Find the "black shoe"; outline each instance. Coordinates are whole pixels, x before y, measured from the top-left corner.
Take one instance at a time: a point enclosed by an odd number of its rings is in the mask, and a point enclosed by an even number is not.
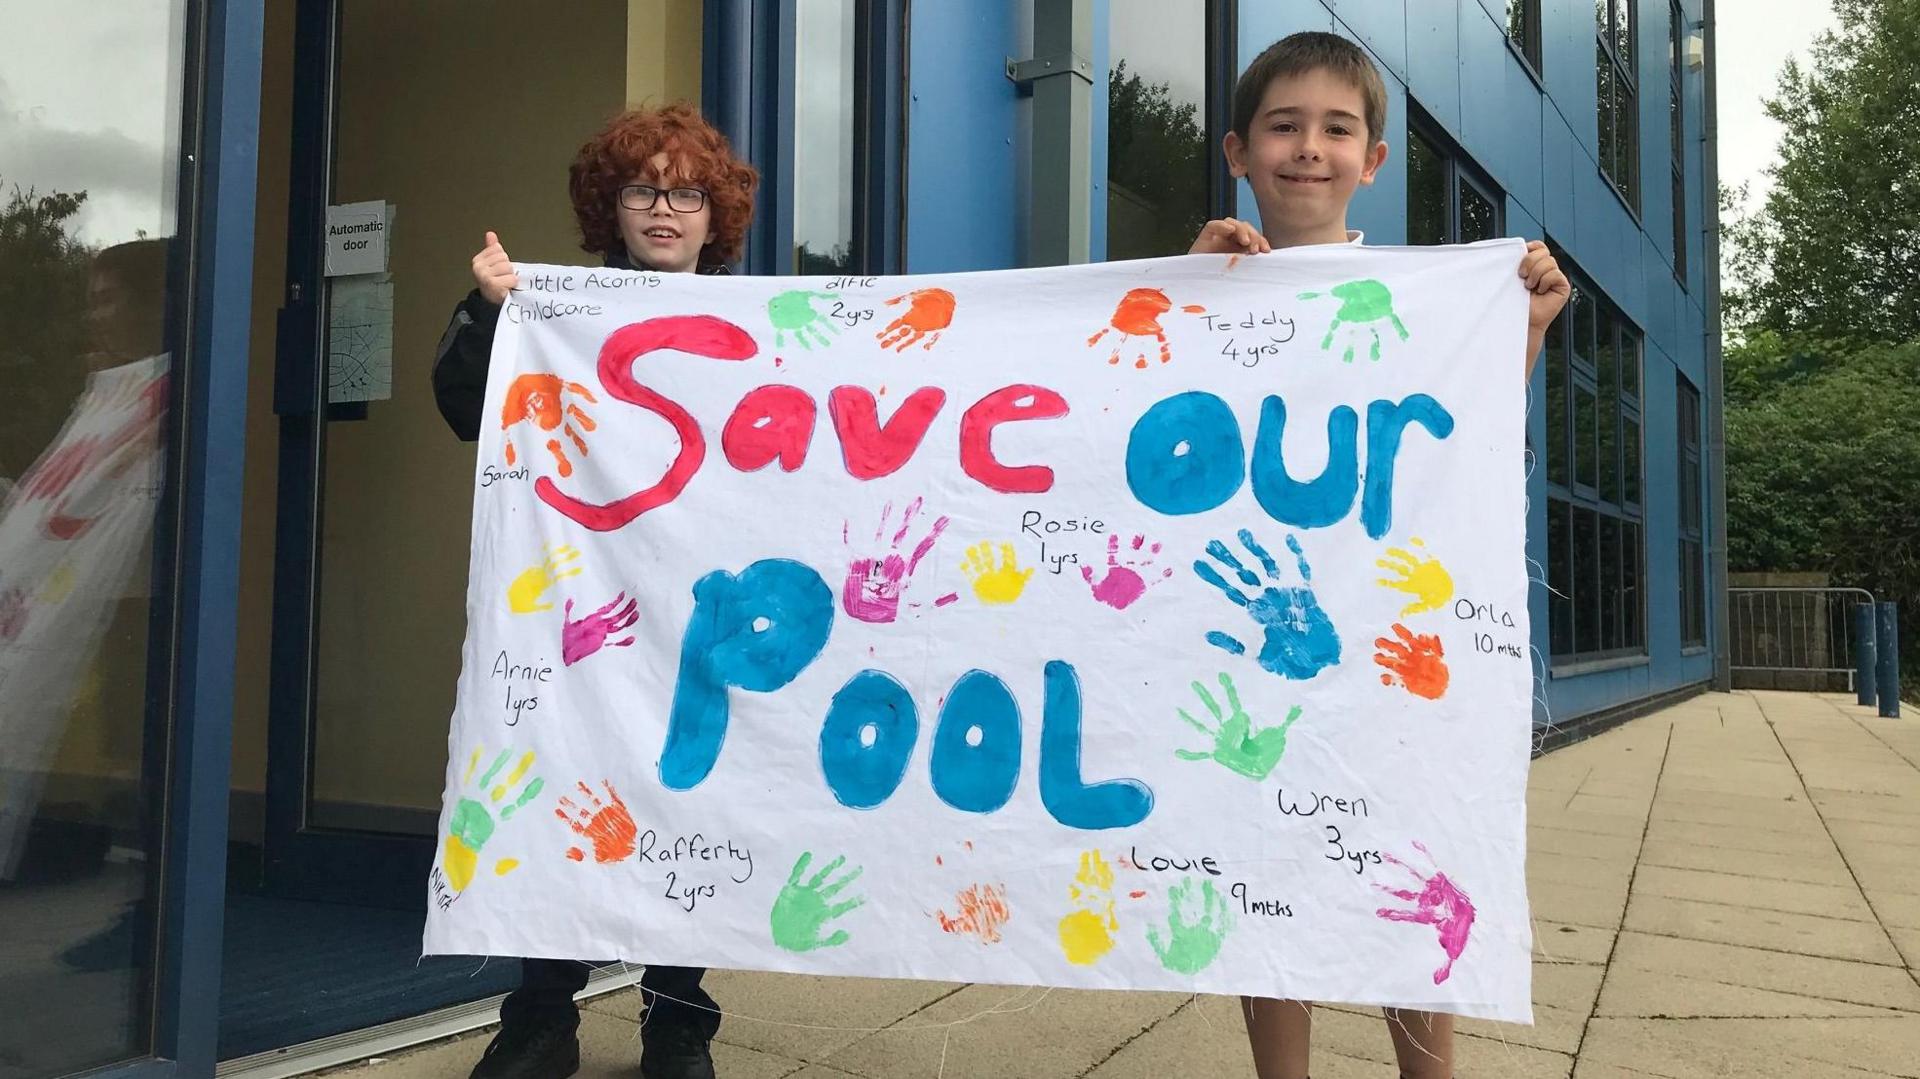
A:
[[[683,1023],[659,1023],[642,1026],[641,1076],[645,1079],[716,1079],[708,1040],[694,1025]]]
[[[576,1027],[560,1023],[522,1022],[503,1026],[470,1074],[470,1079],[566,1079],[578,1070],[580,1061],[579,1044]]]

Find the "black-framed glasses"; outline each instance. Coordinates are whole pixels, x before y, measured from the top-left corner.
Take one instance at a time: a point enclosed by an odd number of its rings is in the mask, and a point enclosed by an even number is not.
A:
[[[620,202],[628,209],[640,212],[650,211],[664,194],[670,209],[682,213],[694,213],[703,208],[708,197],[707,192],[698,188],[684,187],[662,189],[649,185],[636,184],[623,186],[619,192]]]

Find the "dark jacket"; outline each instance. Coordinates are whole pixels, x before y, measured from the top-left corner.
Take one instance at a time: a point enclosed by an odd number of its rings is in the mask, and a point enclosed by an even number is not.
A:
[[[458,304],[438,346],[432,374],[435,401],[450,428],[463,441],[477,441],[483,408],[491,353],[501,306],[487,302],[476,287]],[[605,260],[608,268],[629,270],[636,269],[623,251]],[[724,264],[702,265],[697,272],[706,275],[724,275],[730,273]]]

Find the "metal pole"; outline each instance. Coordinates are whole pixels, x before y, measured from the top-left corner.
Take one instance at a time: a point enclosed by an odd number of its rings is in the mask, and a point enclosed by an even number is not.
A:
[[[1092,0],[1034,0],[1034,60],[1009,64],[1009,76],[1032,87],[1031,213],[1029,231],[1028,265],[1084,264],[1090,258],[1091,110]]]
[[[1900,713],[1898,653],[1898,607],[1893,601],[1882,601],[1877,606],[1876,647],[1878,652],[1876,677],[1880,717],[1899,718]]]
[[[1875,706],[1877,697],[1875,604],[1868,602],[1855,604],[1852,613],[1852,622],[1855,657],[1855,686],[1858,704],[1862,706]]]
[[[1702,24],[1705,61],[1702,121],[1702,222],[1691,234],[1705,238],[1703,260],[1705,311],[1703,334],[1706,364],[1707,480],[1709,484],[1708,559],[1706,583],[1712,629],[1714,689],[1725,693],[1731,686],[1728,607],[1728,544],[1726,528],[1724,382],[1721,333],[1719,220],[1717,195],[1719,184],[1717,104],[1717,24],[1715,0],[1704,0]]]

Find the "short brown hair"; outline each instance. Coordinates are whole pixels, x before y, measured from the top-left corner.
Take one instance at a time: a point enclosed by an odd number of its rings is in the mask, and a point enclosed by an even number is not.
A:
[[[1311,31],[1292,34],[1272,44],[1248,65],[1236,83],[1232,104],[1233,130],[1243,142],[1248,141],[1254,116],[1270,84],[1277,79],[1295,77],[1316,70],[1324,70],[1349,83],[1362,94],[1370,148],[1383,140],[1387,108],[1386,88],[1380,72],[1362,48],[1346,38],[1329,32]]]
[[[753,213],[753,201],[758,182],[758,171],[734,155],[727,139],[689,105],[677,104],[654,109],[633,109],[622,113],[580,148],[569,170],[569,188],[584,251],[603,256],[615,255],[625,248],[618,222],[618,190],[643,171],[651,157],[667,153],[677,178],[706,187],[712,212],[708,245],[702,249],[701,263],[731,262],[739,257]]]

